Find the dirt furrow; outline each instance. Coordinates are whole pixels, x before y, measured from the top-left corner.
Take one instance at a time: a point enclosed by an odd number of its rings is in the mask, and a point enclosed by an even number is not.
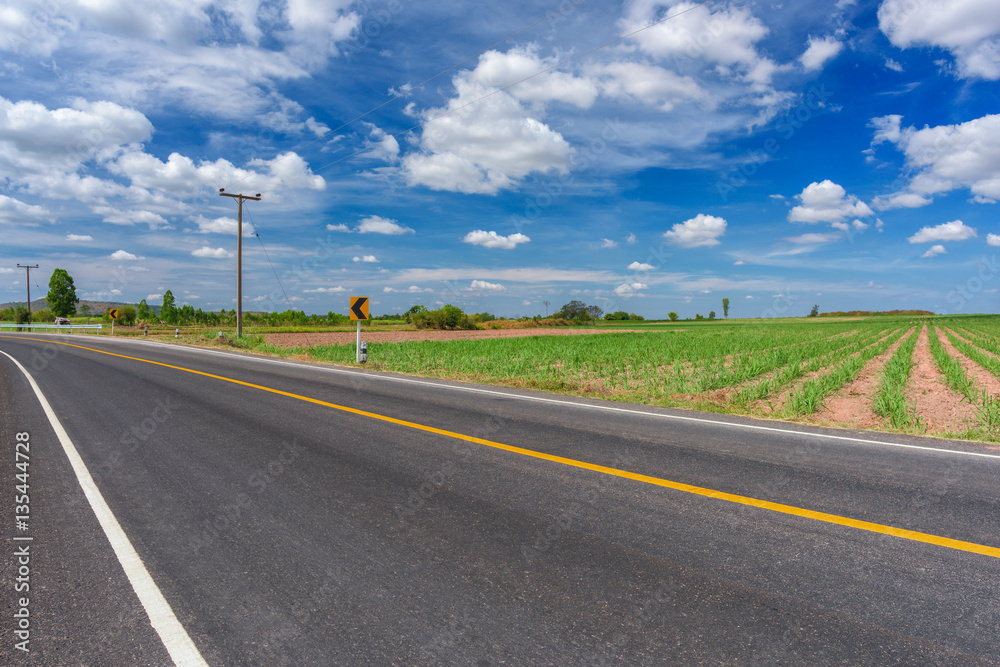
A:
[[[921,328],[914,353],[913,360],[915,364],[911,371],[911,376],[906,388],[906,396],[908,403],[915,406],[916,414],[929,432],[947,432],[958,433],[963,432],[976,425],[976,419],[971,405],[959,394],[951,389],[936,364],[930,351],[928,330],[926,325]]]
[[[888,348],[885,352],[870,360],[854,379],[835,394],[824,401],[824,409],[821,416],[837,424],[852,428],[867,429],[885,427],[885,420],[872,410],[873,399],[881,384],[881,378],[884,366],[902,343],[914,335],[915,329],[911,329]]]

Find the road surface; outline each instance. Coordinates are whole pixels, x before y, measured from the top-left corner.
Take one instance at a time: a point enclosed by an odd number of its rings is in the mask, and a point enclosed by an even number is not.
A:
[[[980,444],[833,430],[358,371],[154,343],[79,336],[1,335],[0,340],[0,422],[4,553],[0,661],[4,664],[140,665],[198,664],[329,665],[1000,664],[1000,448]],[[30,515],[19,530],[15,475],[30,470]],[[15,453],[18,439],[30,441],[30,468]],[[30,593],[16,592],[25,557]],[[23,609],[28,609],[28,644],[20,638]]]

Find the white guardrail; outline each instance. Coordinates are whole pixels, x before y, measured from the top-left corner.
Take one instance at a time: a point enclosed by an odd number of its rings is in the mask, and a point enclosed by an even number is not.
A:
[[[45,331],[55,330],[56,332],[73,334],[75,330],[83,330],[84,332],[89,329],[100,330],[103,328],[103,324],[67,325],[45,324],[32,324],[0,324],[0,331],[8,330],[13,331],[25,331],[32,332],[40,330]]]

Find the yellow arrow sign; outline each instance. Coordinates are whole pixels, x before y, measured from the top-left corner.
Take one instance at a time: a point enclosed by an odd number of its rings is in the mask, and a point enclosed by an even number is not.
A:
[[[369,297],[350,297],[350,320],[369,320]]]
[[[109,317],[112,319],[117,319],[119,311],[118,309],[109,309]]]

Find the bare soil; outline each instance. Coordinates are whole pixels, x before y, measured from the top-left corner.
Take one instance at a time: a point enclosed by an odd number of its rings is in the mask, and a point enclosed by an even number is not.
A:
[[[472,340],[553,335],[562,336],[633,332],[637,330],[619,329],[611,330],[577,329],[565,327],[543,328],[438,331],[434,330],[396,331],[367,331],[363,329],[361,333],[362,340],[371,343],[387,343],[421,341],[429,341]],[[279,333],[264,334],[265,342],[281,347],[292,347],[351,344],[356,342],[357,333],[352,331],[346,332],[325,332]]]
[[[961,395],[949,388],[943,375],[937,368],[930,350],[927,325],[923,325],[916,346],[913,359],[915,363],[906,390],[907,401],[915,406],[916,414],[929,432],[947,432],[958,433],[963,432],[977,425],[972,407]]]
[[[915,330],[911,329],[883,353],[869,361],[854,379],[833,396],[825,400],[823,416],[828,418],[830,422],[850,428],[875,429],[885,426],[885,421],[872,410],[873,399],[881,384],[881,376],[885,365],[894,354],[899,346],[913,335]]]

